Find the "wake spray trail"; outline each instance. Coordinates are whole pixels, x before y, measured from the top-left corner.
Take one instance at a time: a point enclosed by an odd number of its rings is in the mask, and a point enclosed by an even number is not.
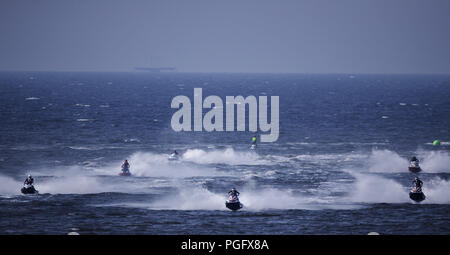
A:
[[[271,162],[262,158],[256,153],[252,151],[236,151],[231,148],[226,148],[228,149],[206,151],[199,149],[190,149],[185,152],[182,156],[182,160],[193,162],[199,164],[217,164],[240,165],[267,165],[272,164]]]
[[[422,159],[421,162],[421,166],[423,171],[429,173],[450,173],[450,156],[447,152],[443,151],[419,151],[418,154]]]
[[[95,193],[110,192],[114,191],[114,187],[100,183],[95,177],[87,176],[67,176],[63,177],[60,177],[48,179],[35,184],[36,189],[42,194],[44,193],[57,194],[90,194]]]
[[[446,180],[436,177],[424,184],[423,191],[427,197],[425,201],[421,202],[423,203],[432,204],[449,204],[450,202],[450,182]]]
[[[22,188],[23,182],[20,182],[10,177],[6,176],[0,175],[0,195],[8,196],[9,195],[16,195],[21,193],[20,190]]]
[[[394,152],[389,150],[373,150],[372,152],[366,160],[367,164],[367,168],[369,172],[376,173],[397,173],[406,172],[409,165],[409,159],[401,156]],[[427,151],[419,150],[414,154],[419,158],[421,167],[424,173],[450,173],[450,156],[447,152],[443,151]]]
[[[211,176],[224,175],[224,173],[218,171],[214,168],[203,166],[195,166],[183,161],[184,160],[170,161],[168,158],[169,155],[146,152],[137,152],[128,157],[131,166],[130,171],[133,176],[142,177],[158,177],[179,178],[183,178],[197,176]],[[120,174],[122,161],[117,161],[106,165],[106,166],[92,169],[98,174],[113,175],[115,176]]]
[[[396,153],[392,151],[386,150],[373,150],[371,154],[367,160],[369,172],[382,172],[386,173],[393,172],[405,172],[409,164],[408,160],[400,156]]]
[[[352,185],[351,189],[350,187],[351,192],[348,198],[351,202],[366,203],[401,203],[410,202],[408,191],[399,183],[393,180],[384,178],[384,177],[368,174],[364,174],[348,171],[356,180]]]

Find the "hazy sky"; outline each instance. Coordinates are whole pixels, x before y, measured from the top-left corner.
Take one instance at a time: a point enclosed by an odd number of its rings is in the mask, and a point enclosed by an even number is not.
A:
[[[150,0],[146,1],[80,0],[0,0],[0,70],[77,71],[132,71],[135,66],[173,66],[184,72],[288,72],[311,73],[450,73],[450,0],[298,0],[294,1],[274,0],[270,1],[222,0]]]

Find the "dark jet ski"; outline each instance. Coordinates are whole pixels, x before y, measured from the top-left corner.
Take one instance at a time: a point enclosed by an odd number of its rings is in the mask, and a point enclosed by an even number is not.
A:
[[[410,172],[415,173],[417,173],[421,171],[421,169],[419,165],[419,160],[415,157],[414,156],[411,160],[410,164],[408,168]]]
[[[408,170],[413,173],[417,174],[418,172],[422,171],[422,167],[421,169],[419,165],[419,167],[414,167],[410,166],[409,168],[408,166]]]
[[[38,192],[34,187],[34,186],[29,184],[25,184],[23,188],[21,190],[22,193],[25,194],[38,194]]]
[[[414,173],[418,173],[422,170],[421,169],[420,167],[411,167],[411,166],[408,168],[410,172]]]
[[[130,171],[122,171],[122,172],[118,174],[121,176],[131,176],[131,175]]]
[[[131,171],[130,173],[129,167],[122,167],[121,173],[118,174],[121,176],[131,176]]]
[[[410,199],[414,200],[415,202],[419,202],[423,201],[426,198],[424,194],[420,188],[416,188],[416,187],[412,189],[409,194]]]
[[[128,160],[125,160],[121,167],[121,173],[118,174],[121,176],[131,176],[130,169],[130,163],[129,165]]]
[[[242,203],[241,204],[237,196],[231,195],[227,201],[225,203],[226,207],[231,210],[236,211],[244,207]]]

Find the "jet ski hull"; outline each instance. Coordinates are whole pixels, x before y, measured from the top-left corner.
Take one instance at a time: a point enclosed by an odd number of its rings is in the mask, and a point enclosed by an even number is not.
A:
[[[180,158],[176,155],[170,155],[168,159],[172,161],[175,161],[179,159]]]
[[[426,197],[425,196],[423,192],[410,192],[409,195],[410,199],[411,199],[416,202],[420,202],[424,200],[425,200]]]
[[[122,172],[118,174],[121,176],[131,176],[131,173],[129,172]]]
[[[35,186],[30,186],[32,187],[23,187],[21,190],[22,193],[25,194],[38,194],[38,191],[33,187]]]
[[[256,147],[258,147],[254,144],[250,146],[251,151],[252,150],[256,150]]]
[[[228,202],[228,200],[225,204],[227,208],[233,211],[236,211],[242,208],[243,206],[243,204],[239,202]]]
[[[409,167],[409,169],[408,167],[409,171],[413,173],[417,173],[421,171],[421,168],[419,167]]]

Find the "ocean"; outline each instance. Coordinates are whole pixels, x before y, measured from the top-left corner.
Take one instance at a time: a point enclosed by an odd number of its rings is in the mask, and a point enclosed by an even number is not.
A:
[[[287,74],[167,73],[132,72],[128,73],[0,72],[0,234],[64,234],[75,232],[82,234],[349,234],[450,234],[450,76],[440,75]],[[170,105],[174,96],[183,95],[193,99],[194,88],[202,88],[203,96],[279,96],[279,139],[272,143],[259,143],[256,150],[248,149],[254,132],[200,132],[174,131],[171,126],[171,118],[175,111]],[[421,178],[426,199],[420,203],[413,202],[408,195],[415,175]],[[238,211],[231,211],[225,207],[228,191],[233,187],[238,190],[244,207]],[[23,195],[20,191],[27,174],[33,175],[39,195]],[[423,171],[416,175],[408,171],[409,159],[417,155]],[[121,163],[126,159],[130,162],[132,177],[119,176]],[[168,157],[173,150],[180,152],[180,159],[172,162]],[[437,139],[441,141],[439,147],[431,144]]]

